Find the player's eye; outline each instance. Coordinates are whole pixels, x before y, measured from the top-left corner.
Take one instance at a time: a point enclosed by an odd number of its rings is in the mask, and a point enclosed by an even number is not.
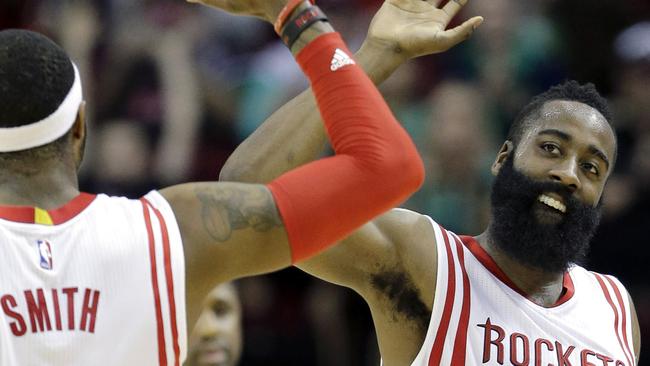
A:
[[[561,152],[559,147],[557,144],[549,142],[545,142],[540,145],[541,149],[550,154],[555,155],[559,155]]]
[[[218,316],[223,316],[227,314],[229,310],[229,306],[228,305],[221,302],[216,302],[218,303],[213,304],[212,309],[213,313]]]
[[[598,166],[592,163],[588,162],[582,164],[583,168],[588,171],[588,172],[597,176],[599,175],[599,171]]]

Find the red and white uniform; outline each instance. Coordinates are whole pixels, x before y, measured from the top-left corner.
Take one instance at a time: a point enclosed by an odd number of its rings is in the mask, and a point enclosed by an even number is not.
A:
[[[100,365],[181,365],[186,353],[185,290],[183,247],[177,224],[170,206],[158,192],[153,191],[140,200],[85,194],[81,194],[60,209],[49,211],[26,207],[0,207],[0,366],[32,366],[55,365],[77,366]]]
[[[553,307],[542,307],[532,302],[512,282],[472,237],[460,237],[446,230],[431,220],[435,232],[438,255],[438,269],[434,304],[430,323],[425,341],[412,366],[449,365],[457,366],[474,365],[599,366],[631,366],[635,364],[630,309],[627,293],[619,281],[613,277],[590,272],[579,266],[572,266],[564,277],[564,293]]]

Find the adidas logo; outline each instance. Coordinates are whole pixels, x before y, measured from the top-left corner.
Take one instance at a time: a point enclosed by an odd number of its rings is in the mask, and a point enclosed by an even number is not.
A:
[[[331,65],[330,69],[333,71],[336,71],[341,68],[347,65],[350,65],[355,64],[354,60],[349,56],[342,50],[337,48],[335,52],[331,61]]]

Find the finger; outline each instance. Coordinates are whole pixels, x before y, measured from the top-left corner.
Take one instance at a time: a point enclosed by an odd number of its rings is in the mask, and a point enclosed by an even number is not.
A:
[[[484,20],[482,16],[478,16],[470,19],[458,26],[448,30],[443,33],[443,36],[447,38],[447,43],[450,48],[459,43],[469,38],[473,32]]]
[[[462,8],[468,1],[469,0],[450,0],[443,6],[442,10],[449,15],[450,19],[454,17]]]

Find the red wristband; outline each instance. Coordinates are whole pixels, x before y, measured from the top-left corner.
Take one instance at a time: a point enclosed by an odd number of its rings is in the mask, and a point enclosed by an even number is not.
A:
[[[281,36],[281,32],[282,28],[287,21],[288,18],[295,9],[305,1],[309,1],[313,5],[315,4],[315,0],[290,0],[283,8],[280,12],[274,24],[274,29],[277,34]]]

